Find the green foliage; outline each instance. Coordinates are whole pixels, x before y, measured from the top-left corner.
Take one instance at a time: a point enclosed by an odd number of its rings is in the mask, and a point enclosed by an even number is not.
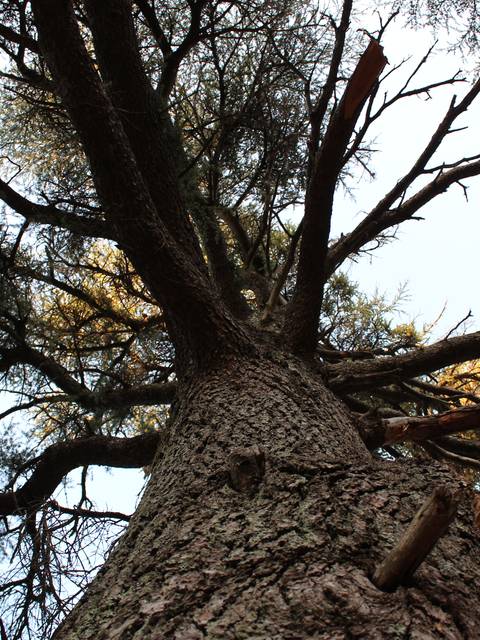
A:
[[[416,346],[425,338],[412,322],[396,324],[393,317],[401,311],[401,304],[406,292],[402,287],[391,301],[383,294],[376,292],[371,298],[359,289],[358,284],[350,280],[345,273],[338,273],[331,278],[325,292],[320,330],[320,337],[327,345],[343,351],[354,351],[371,350],[375,352],[393,353]]]

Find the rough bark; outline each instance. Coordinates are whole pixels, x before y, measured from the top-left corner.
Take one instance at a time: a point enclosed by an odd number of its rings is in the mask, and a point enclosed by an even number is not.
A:
[[[170,432],[158,455],[146,493],[121,542],[76,609],[54,634],[55,640],[103,640],[171,638],[178,640],[213,638],[249,639],[440,638],[478,638],[480,579],[475,538],[463,504],[456,522],[415,574],[414,582],[391,593],[380,592],[369,580],[375,568],[394,545],[423,500],[450,476],[441,467],[410,460],[398,463],[373,461],[359,437],[347,410],[302,361],[268,351],[258,361],[232,359],[225,368],[205,372],[183,389],[170,426]],[[250,481],[232,481],[232,467]],[[454,491],[460,483],[448,480]]]

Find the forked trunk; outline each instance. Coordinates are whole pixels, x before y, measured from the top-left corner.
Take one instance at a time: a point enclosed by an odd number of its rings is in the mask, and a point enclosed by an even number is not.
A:
[[[382,593],[370,581],[374,568],[384,558],[432,487],[446,482],[442,469],[409,460],[407,464],[374,461],[367,452],[344,405],[323,386],[318,375],[298,359],[270,353],[255,361],[234,360],[198,377],[184,389],[167,436],[156,459],[145,495],[121,542],[80,603],[54,635],[55,640],[134,640],[259,639],[272,640],[368,638],[479,638],[480,621],[480,570],[475,537],[464,511],[416,574],[413,583],[392,593]]]

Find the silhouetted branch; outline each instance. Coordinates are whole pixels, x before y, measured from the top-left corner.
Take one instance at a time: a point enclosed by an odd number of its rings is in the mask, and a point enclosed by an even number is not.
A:
[[[17,213],[22,216],[31,223],[38,224],[44,224],[70,231],[81,236],[99,238],[113,239],[112,230],[106,223],[93,217],[85,218],[57,208],[51,205],[43,205],[32,202],[18,193],[4,181],[0,179],[0,199]]]
[[[148,465],[152,460],[158,446],[161,434],[153,432],[130,438],[117,438],[102,436],[97,436],[58,443],[49,447],[36,459],[34,469],[32,474],[22,487],[14,491],[9,491],[0,495],[0,515],[4,516],[28,512],[35,510],[49,497],[67,474],[74,469],[87,465],[97,465],[126,468],[138,468]]]
[[[366,361],[350,361],[326,365],[324,369],[330,388],[343,392],[350,392],[384,386],[393,382],[397,382],[423,374],[432,372],[456,363],[468,361],[480,357],[480,331],[455,337],[426,346],[413,349],[405,354],[401,355],[382,357]]]
[[[454,167],[447,171],[440,170],[436,178],[408,199],[394,207],[395,201],[403,199],[407,190],[417,178],[428,171],[427,164],[439,147],[446,136],[453,131],[451,127],[456,118],[465,112],[480,92],[480,78],[472,87],[458,104],[453,99],[446,114],[423,151],[414,163],[411,168],[370,212],[354,230],[344,236],[330,247],[326,261],[326,277],[330,276],[347,257],[358,252],[360,248],[372,241],[383,231],[408,219],[429,201],[462,179],[480,174],[480,162],[468,162]]]

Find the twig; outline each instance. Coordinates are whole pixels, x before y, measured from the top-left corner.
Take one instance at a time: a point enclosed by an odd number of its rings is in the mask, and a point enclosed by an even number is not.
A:
[[[447,334],[444,339],[448,339],[460,326],[470,318],[471,318],[473,314],[472,314],[471,310],[469,310],[465,317],[458,322]]]

